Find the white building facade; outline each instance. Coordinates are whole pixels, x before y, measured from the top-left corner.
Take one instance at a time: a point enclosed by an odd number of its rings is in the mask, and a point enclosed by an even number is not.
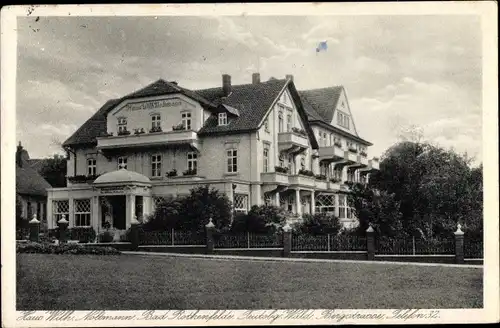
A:
[[[179,87],[176,82],[157,81],[134,93],[109,101],[86,122],[63,144],[68,154],[67,177],[69,187],[48,189],[49,228],[53,228],[63,215],[68,219],[70,227],[91,226],[97,231],[102,230],[106,221],[119,230],[126,230],[134,217],[141,219],[154,211],[155,206],[163,197],[187,195],[194,186],[206,185],[218,189],[230,198],[235,212],[247,212],[252,205],[271,204],[284,207],[298,217],[305,213],[330,212],[338,216],[345,226],[352,226],[356,221],[347,205],[348,182],[366,182],[370,173],[378,169],[378,159],[368,159],[367,149],[371,144],[358,136],[344,89],[337,87],[297,92],[292,77],[261,82],[259,74],[253,74],[251,84],[231,85],[231,76],[223,75],[221,87],[194,91]]]

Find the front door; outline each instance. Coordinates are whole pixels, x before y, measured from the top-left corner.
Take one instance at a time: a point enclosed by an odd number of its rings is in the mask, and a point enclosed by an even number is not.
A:
[[[111,227],[122,230],[126,229],[126,195],[121,195],[119,196],[107,196],[103,199],[101,211],[102,215],[102,221],[103,227],[105,222],[110,222]]]

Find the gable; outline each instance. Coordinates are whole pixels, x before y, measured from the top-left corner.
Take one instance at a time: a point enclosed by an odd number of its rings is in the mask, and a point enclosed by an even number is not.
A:
[[[356,136],[358,136],[355,126],[353,117],[350,109],[345,90],[343,88],[339,95],[335,108],[334,108],[332,120],[328,123],[342,130],[350,133]]]

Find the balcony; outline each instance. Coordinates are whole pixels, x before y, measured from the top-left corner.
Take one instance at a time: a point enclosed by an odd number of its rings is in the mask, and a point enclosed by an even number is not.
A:
[[[161,132],[156,132],[137,134],[133,134],[113,136],[97,137],[97,148],[103,150],[125,148],[132,148],[157,146],[188,145],[197,150],[198,146],[198,139],[196,131],[186,130],[175,130],[177,131]]]
[[[299,153],[305,151],[309,146],[308,139],[306,134],[295,131],[290,131],[288,132],[280,132],[278,135],[278,147],[280,152]]]
[[[308,176],[302,175],[293,175],[289,177],[289,181],[290,185],[298,185],[298,186],[314,188],[316,185],[316,181],[315,177]]]
[[[277,172],[267,172],[265,173],[261,173],[261,182],[265,184],[282,185],[288,185],[289,183],[289,175],[285,173]]]
[[[318,189],[326,190],[328,187],[328,182],[326,180],[322,180],[316,179],[315,183],[315,187]]]
[[[319,161],[335,162],[344,160],[345,154],[344,149],[343,151],[341,147],[334,145],[330,146],[325,146],[319,147],[318,156],[319,154]]]

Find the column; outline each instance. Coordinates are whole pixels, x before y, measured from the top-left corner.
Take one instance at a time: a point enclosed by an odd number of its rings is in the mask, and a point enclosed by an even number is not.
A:
[[[300,194],[300,190],[298,187],[295,191],[295,198],[296,214],[298,214],[300,217],[302,213]]]
[[[100,208],[99,203],[99,196],[93,196],[91,200],[92,204],[91,202],[92,209],[91,207],[91,224],[92,226],[98,234],[99,228],[99,216],[100,218],[99,211]]]
[[[313,154],[312,165],[312,170],[314,174],[320,174],[319,163],[319,157],[315,157],[314,155],[316,154]]]
[[[55,227],[52,210],[52,200],[49,196],[47,200],[46,215],[48,225],[48,229],[54,229]]]
[[[256,185],[251,185],[251,200],[250,207],[254,205],[261,205],[262,203],[261,186],[258,184],[254,184]]]
[[[74,225],[74,198],[70,197],[68,201],[69,201],[69,206],[68,215],[69,217],[67,218],[68,224],[68,228],[72,228]]]
[[[345,165],[342,169],[341,174],[341,183],[344,183],[344,181],[347,181],[347,171],[348,167],[346,166]]]
[[[143,212],[144,218],[154,212],[153,208],[152,207],[152,196],[144,196],[143,199]]]
[[[126,229],[128,229],[131,225],[132,217],[136,216],[135,215],[135,195],[126,195]]]
[[[339,194],[333,194],[333,196],[335,204],[335,210],[334,214],[338,219],[339,217]]]
[[[315,193],[314,189],[311,193],[311,211],[310,211],[313,216],[315,213]]]
[[[279,192],[276,192],[274,196],[275,196],[275,206],[280,207],[280,196]]]

